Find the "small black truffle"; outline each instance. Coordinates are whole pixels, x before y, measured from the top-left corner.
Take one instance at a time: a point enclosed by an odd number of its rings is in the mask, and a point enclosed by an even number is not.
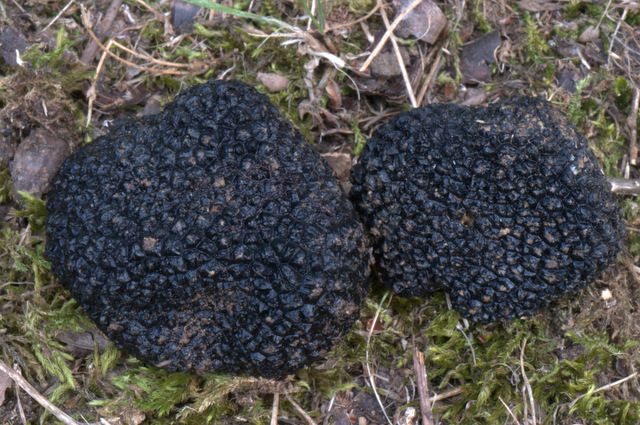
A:
[[[402,296],[420,296],[445,287],[454,306],[466,317],[476,321],[487,322],[530,315],[564,293],[578,290],[590,282],[615,259],[625,233],[621,212],[587,142],[559,111],[542,99],[518,97],[499,105],[476,108],[437,104],[403,113],[378,129],[368,143],[351,175],[353,186],[351,197],[373,240],[373,249],[383,280]]]
[[[285,376],[321,358],[352,327],[367,291],[369,253],[362,227],[329,167],[266,97],[244,83],[216,81],[187,89],[156,116],[126,123],[75,152],[63,165],[54,180],[48,203],[46,256],[52,262],[52,271],[114,344],[144,361],[173,370],[257,375],[274,378]]]

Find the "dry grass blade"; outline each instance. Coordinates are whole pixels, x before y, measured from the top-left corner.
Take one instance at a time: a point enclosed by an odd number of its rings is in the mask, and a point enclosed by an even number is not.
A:
[[[500,396],[499,399],[499,400],[507,410],[510,415],[514,421],[515,424],[517,425],[521,425],[520,423],[512,411],[503,400]]]
[[[411,82],[401,53],[397,42],[394,36],[391,31],[390,37],[403,78],[406,88],[408,94],[413,108],[416,108],[418,105],[416,101]],[[386,27],[389,33],[391,27],[385,12],[382,0],[378,0],[378,4],[380,8],[382,18]],[[420,2],[417,0],[411,4]]]
[[[525,337],[521,350],[520,363],[521,370],[527,393],[531,407],[533,424],[537,424],[535,402],[534,403],[533,392],[530,383],[525,371],[524,364],[524,356],[527,340]]]
[[[85,6],[81,4],[82,14],[82,20],[85,28],[94,42],[96,42],[100,49],[107,54],[117,60],[125,64],[141,71],[172,75],[190,75],[199,73],[201,71],[195,70],[184,71],[169,69],[157,69],[145,67],[136,64],[125,59],[121,58],[110,51],[110,47],[113,45],[123,46],[112,40],[105,46],[104,44],[100,42],[95,34],[91,29],[87,12]],[[126,48],[128,52],[140,57],[140,55]]]
[[[630,137],[629,135],[629,161],[631,165],[635,166],[637,163],[638,151],[637,128],[638,113],[640,105],[640,88],[634,87],[633,93],[632,106],[631,111],[627,120],[627,125],[629,128]]]
[[[371,370],[369,363],[370,341],[376,324],[383,305],[389,293],[389,291],[384,294],[381,300],[370,326],[367,339],[366,352],[366,362],[365,367],[375,397],[387,421],[390,425],[394,425],[393,424],[386,412],[384,405],[381,400],[376,387],[374,375]]]
[[[581,399],[587,395],[594,394],[612,388],[621,384],[631,379],[635,378],[638,374],[638,372],[634,372],[634,373],[626,377],[598,388],[593,391],[593,392],[582,395],[572,401],[569,406],[570,411],[577,403]]]
[[[383,48],[387,41],[391,36],[395,29],[404,18],[409,13],[424,0],[414,0],[403,12],[396,17],[393,22],[388,26],[387,30],[380,40],[378,44],[374,49],[368,58],[358,71],[365,72],[370,65],[373,60],[380,52]],[[382,3],[378,2],[378,6],[382,8],[381,4]],[[382,11],[383,15],[385,13]]]
[[[62,422],[67,425],[81,425],[57,407],[50,402],[43,396],[28,382],[23,378],[21,374],[15,371],[0,360],[0,370],[11,378],[18,386],[24,390],[42,406],[48,410],[58,418]]]

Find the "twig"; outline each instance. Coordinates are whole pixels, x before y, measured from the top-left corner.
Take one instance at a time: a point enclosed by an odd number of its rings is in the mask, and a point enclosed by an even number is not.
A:
[[[631,165],[635,166],[637,163],[638,152],[637,137],[637,124],[638,114],[640,103],[640,88],[634,87],[631,112],[627,119],[627,125],[630,129],[629,152],[629,161]]]
[[[271,418],[270,425],[277,425],[278,423],[277,416],[278,418],[279,398],[279,393],[277,392],[273,394],[273,399],[272,414]]]
[[[536,411],[535,406],[532,389],[528,378],[525,372],[524,363],[524,355],[527,342],[527,338],[525,338],[521,349],[520,364],[521,370],[523,377],[524,382],[526,387],[532,412],[533,424],[537,424],[536,415]]]
[[[415,0],[396,17],[383,36],[368,58],[358,71],[361,72],[365,72],[370,65],[373,60],[380,52],[395,29],[408,13],[420,4],[424,0]]]
[[[430,400],[431,405],[438,401],[444,400],[451,397],[462,394],[462,389],[460,388],[456,388],[442,394],[438,394],[431,397]]]
[[[62,14],[66,12],[66,10],[76,1],[74,0],[70,0],[60,12],[39,32],[44,32],[54,23],[59,19]]]
[[[88,105],[87,119],[85,127],[88,127],[91,121],[93,108],[93,104],[95,100],[96,96],[96,87],[104,61],[107,55],[108,50],[111,46],[112,40],[107,43],[106,49],[102,54],[98,65],[91,85],[87,93]]]
[[[0,371],[8,375],[19,387],[23,389],[41,405],[55,415],[57,419],[67,425],[81,425],[57,407],[50,402],[23,378],[21,374],[8,367],[4,362],[0,360]]]
[[[286,398],[303,417],[308,423],[310,425],[317,425],[317,423],[292,399],[288,393],[285,393]]]
[[[415,343],[415,337],[412,333],[412,346],[414,366],[414,373],[416,377],[422,420],[422,425],[434,425],[432,406],[429,400],[428,393],[428,382],[426,376],[426,368],[424,362],[424,357],[423,353],[417,350]]]
[[[113,23],[122,3],[122,0],[112,0],[110,5],[104,17],[100,23],[97,30],[98,33],[101,38],[105,35]],[[94,39],[87,47],[83,53],[81,59],[81,63],[87,64],[93,60],[98,50],[102,45],[95,35],[91,37]]]
[[[621,384],[637,376],[639,372],[634,372],[634,373],[626,377],[614,382],[605,385],[596,389],[592,392],[583,394],[570,403],[569,407],[570,411],[580,399],[588,395],[591,395],[611,388]]]
[[[396,56],[397,61],[400,67],[400,68],[406,88],[408,94],[413,108],[417,108],[417,104],[414,93],[412,85],[407,72],[405,64],[403,59],[395,36],[391,33],[390,37]],[[385,25],[389,30],[390,24],[382,3],[382,0],[377,0],[378,5],[380,6],[381,14],[383,20]]]
[[[640,196],[640,180],[625,179],[623,178],[607,177],[607,181],[611,184],[611,190],[613,194],[625,195],[629,195]]]

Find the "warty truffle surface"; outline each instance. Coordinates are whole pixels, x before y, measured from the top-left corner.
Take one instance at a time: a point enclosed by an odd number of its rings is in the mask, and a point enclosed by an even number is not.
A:
[[[48,201],[46,255],[59,282],[68,289],[102,331],[120,347],[144,361],[172,370],[245,374],[276,378],[289,374],[321,358],[348,331],[357,318],[368,287],[368,250],[361,226],[350,203],[330,168],[267,98],[241,82],[214,81],[187,89],[156,116],[126,123],[75,152],[57,173]]]
[[[402,296],[423,296],[442,287],[447,291],[454,306],[466,317],[475,321],[488,322],[530,315],[556,298],[584,287],[612,262],[620,250],[625,231],[619,207],[585,139],[560,111],[542,99],[517,97],[498,105],[470,108],[447,104],[435,104],[403,113],[379,128],[368,142],[351,174],[353,188],[350,196],[371,237],[375,256],[383,281]]]

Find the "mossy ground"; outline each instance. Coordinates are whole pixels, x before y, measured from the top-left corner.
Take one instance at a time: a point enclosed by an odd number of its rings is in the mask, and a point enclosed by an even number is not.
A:
[[[170,373],[143,365],[105,341],[65,290],[57,285],[43,256],[45,204],[41,199],[25,197],[19,202],[12,194],[8,168],[0,169],[0,360],[20,370],[37,391],[81,423],[140,424],[271,423],[275,393],[279,394],[278,419],[281,424],[330,423],[398,423],[412,407],[419,409],[413,358],[414,349],[424,353],[430,395],[441,394],[432,411],[441,424],[640,424],[640,383],[636,375],[640,362],[640,281],[637,268],[640,252],[640,203],[633,197],[620,198],[630,232],[616,264],[590,288],[563,299],[530,319],[494,325],[469,325],[449,308],[442,292],[425,299],[400,300],[375,284],[356,327],[324,361],[280,383],[232,376]],[[368,48],[367,33],[380,34],[384,27],[379,12],[367,17],[376,2],[322,1],[323,18],[316,12],[310,33],[321,47],[302,35],[265,38],[257,35],[292,33],[280,24],[220,13],[207,13],[188,35],[172,34],[164,19],[170,3],[126,0],[111,27],[119,43],[135,50],[136,55],[112,45],[116,58],[107,56],[94,80],[101,52],[85,65],[78,63],[90,40],[79,5],[72,3],[44,33],[51,35],[49,44],[34,36],[23,58],[27,66],[0,65],[0,101],[3,126],[18,138],[37,127],[47,127],[81,143],[104,131],[104,121],[140,113],[153,95],[166,102],[181,89],[208,78],[233,77],[255,84],[265,93],[267,87],[257,82],[257,72],[280,74],[290,80],[289,87],[269,96],[322,152],[356,153],[381,119],[408,107],[402,80],[378,82],[348,68],[338,69],[318,49],[341,58],[354,69],[364,60],[356,57]],[[588,137],[606,175],[639,178],[635,167],[629,165],[629,138],[638,118],[632,102],[639,85],[640,66],[633,29],[640,21],[640,13],[627,2],[515,2],[446,0],[439,3],[450,23],[449,33],[433,46],[400,39],[413,56],[430,58],[417,83],[423,85],[428,72],[435,71],[424,102],[460,102],[476,96],[474,103],[486,104],[496,98],[518,93],[546,96],[563,109]],[[460,45],[494,29],[500,29],[503,38],[490,78],[476,86],[461,86]],[[22,410],[28,423],[57,424],[61,422],[15,386],[6,390],[0,413],[0,424],[23,423],[18,411]],[[308,28],[303,2],[243,0],[224,4],[304,29]],[[40,31],[67,5],[67,1],[0,1],[1,29],[13,24],[20,3]],[[95,17],[111,2],[83,2]],[[87,95],[95,80],[95,94],[89,127]],[[56,106],[54,116],[36,108],[39,99]],[[595,37],[577,42],[590,26],[597,28]]]

